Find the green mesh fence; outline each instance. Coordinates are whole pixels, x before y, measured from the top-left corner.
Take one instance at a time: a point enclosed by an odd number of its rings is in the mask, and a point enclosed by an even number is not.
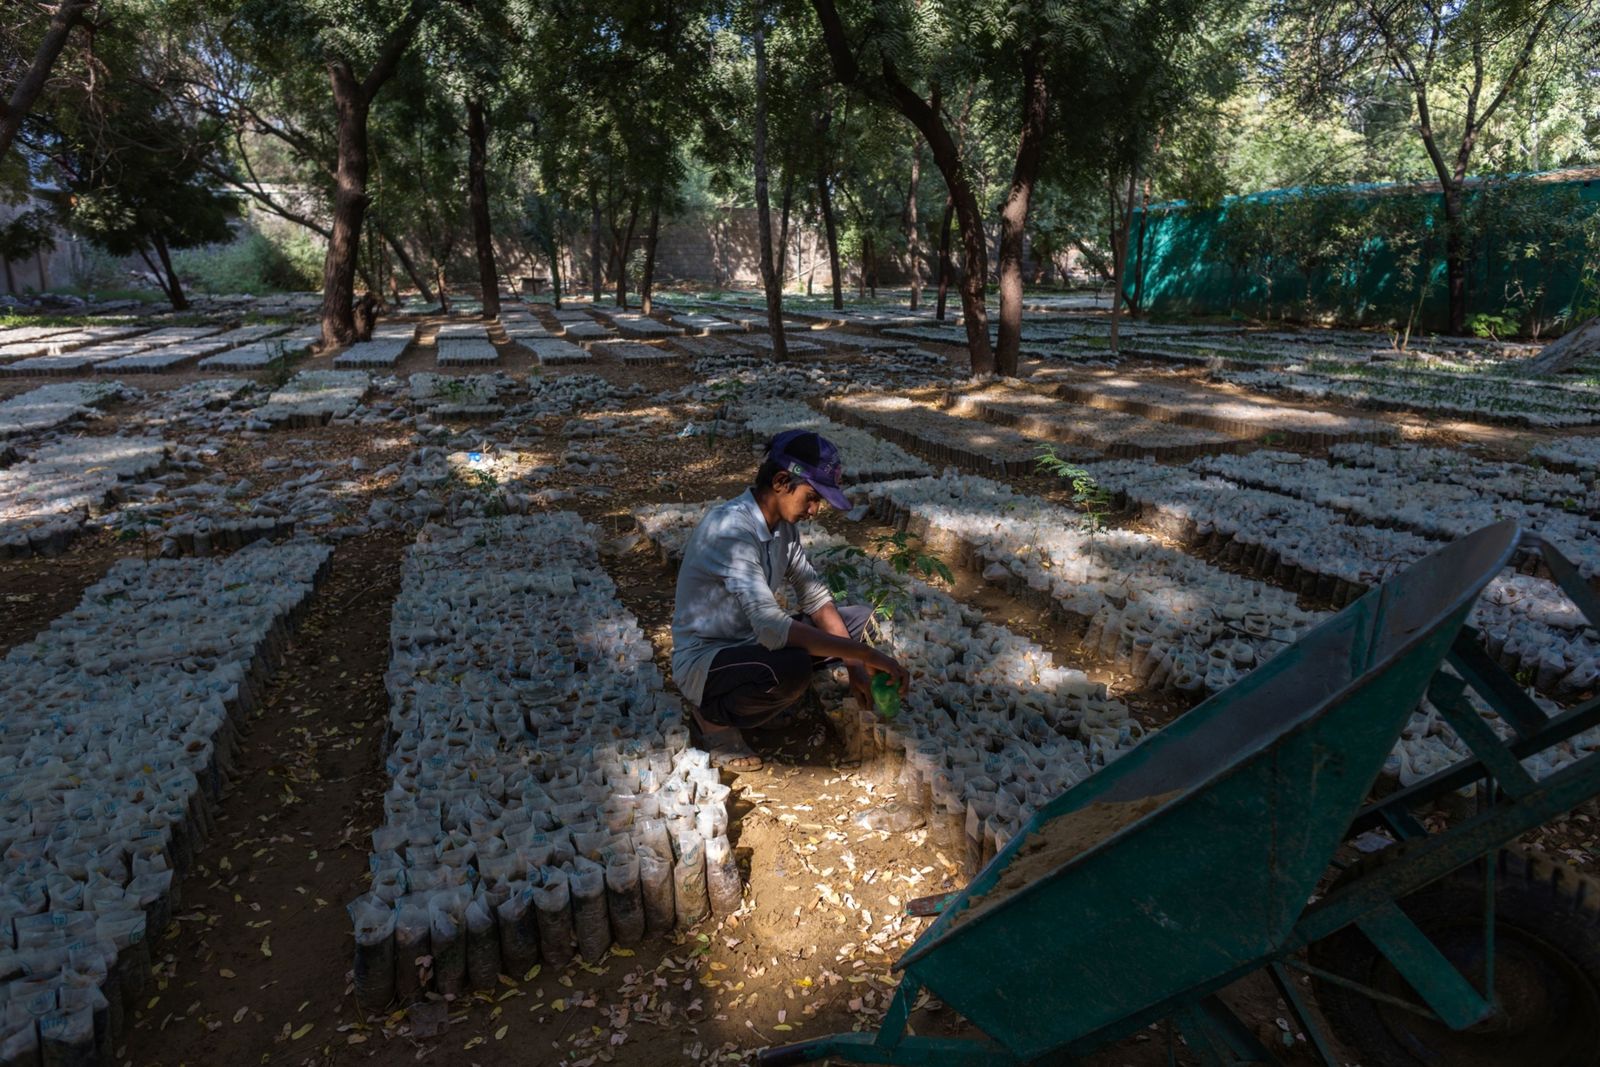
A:
[[[1278,191],[1228,199],[1215,208],[1160,204],[1134,220],[1134,252],[1127,286],[1128,296],[1152,313],[1308,320],[1440,330],[1446,326],[1448,306],[1441,199],[1439,193],[1391,187],[1348,187]],[[1600,168],[1571,177],[1555,174],[1473,184],[1468,191],[1463,230],[1468,239],[1467,284],[1469,320],[1501,333],[1547,330],[1598,313],[1600,301]]]

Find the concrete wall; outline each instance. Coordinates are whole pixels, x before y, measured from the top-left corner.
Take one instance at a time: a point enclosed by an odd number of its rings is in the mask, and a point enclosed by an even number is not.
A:
[[[705,215],[664,221],[657,248],[657,278],[662,284],[685,283],[716,287],[756,286],[760,284],[758,219],[754,207],[727,209]],[[0,292],[26,292],[73,284],[75,265],[81,263],[88,245],[62,230],[54,251],[11,264],[12,285],[0,274]],[[790,290],[824,291],[832,284],[825,239],[821,229],[792,220],[785,260],[785,286]],[[516,289],[524,276],[549,277],[549,268],[524,241],[496,239],[497,261],[507,289]],[[245,200],[246,212],[237,229],[255,229],[274,237],[305,232],[301,228]],[[579,236],[579,247],[568,249],[563,271],[569,289],[587,289],[588,248],[586,234]],[[879,285],[902,286],[909,280],[905,262],[887,251],[879,255]],[[449,269],[452,282],[465,285],[477,278],[470,243],[459,247]],[[312,215],[320,214],[312,197],[275,185],[268,189],[274,197]],[[146,266],[135,255],[118,264],[118,286],[131,284],[134,274],[147,274]],[[936,245],[924,248],[924,285],[936,286]],[[859,264],[847,261],[841,265],[847,289],[859,282]],[[25,204],[13,207],[0,206],[0,225],[29,207]],[[431,270],[419,247],[409,246],[420,270]],[[410,285],[397,263],[388,257],[401,287]],[[1025,277],[1033,279],[1035,269],[1030,257],[1025,263]],[[643,248],[643,232],[635,236],[635,249]],[[774,218],[774,241],[779,226]],[[959,248],[955,267],[960,271]]]
[[[85,242],[66,231],[57,229],[55,248],[24,259],[10,261],[0,265],[0,293],[20,295],[29,292],[40,292],[50,288],[72,285],[75,267],[81,264],[87,247]],[[0,226],[33,208],[46,206],[35,197],[16,205],[0,205]]]
[[[760,285],[759,248],[759,225],[756,208],[730,208],[712,216],[664,222],[657,247],[657,276],[664,282],[696,282],[714,286]],[[823,233],[792,221],[784,264],[787,286],[804,287],[807,281],[820,290],[832,283]],[[780,225],[773,219],[773,238],[776,242]]]

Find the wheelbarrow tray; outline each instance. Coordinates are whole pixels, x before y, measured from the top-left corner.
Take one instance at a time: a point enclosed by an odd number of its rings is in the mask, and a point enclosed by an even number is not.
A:
[[[945,909],[898,963],[910,982],[927,988],[1019,1060],[1086,1051],[1166,1015],[1177,1000],[1219,987],[1282,947],[1478,595],[1511,558],[1519,536],[1514,523],[1502,523],[1447,546],[1358,600],[1232,687],[1214,696],[1117,761],[1044,807]],[[1039,844],[1074,836],[1065,820],[1093,804],[1101,815],[1140,801],[1153,810],[1072,856],[1040,864]],[[988,898],[1016,863],[1023,884]]]

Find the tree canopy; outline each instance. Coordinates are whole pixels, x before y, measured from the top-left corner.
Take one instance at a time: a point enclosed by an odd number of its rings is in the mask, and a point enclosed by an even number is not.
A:
[[[661,229],[679,220],[715,230],[741,208],[761,212],[770,238],[758,256],[774,308],[831,262],[835,286],[930,285],[960,293],[975,372],[1014,370],[1022,286],[1088,276],[1107,280],[1139,311],[1139,282],[1120,283],[1146,207],[1171,200],[1213,204],[1229,194],[1355,182],[1436,182],[1452,295],[1488,210],[1528,212],[1512,198],[1469,204],[1468,182],[1600,161],[1600,19],[1591,0],[1398,0],[1385,4],[1299,0],[1029,0],[1004,6],[966,0],[627,0],[100,0],[10,7],[0,24],[0,192],[12,203],[46,192],[60,220],[110,252],[139,252],[176,303],[183,295],[164,251],[222,239],[246,203],[324,244],[324,341],[348,342],[357,283],[387,296],[406,286],[435,301],[464,286],[484,292],[487,315],[510,263],[540,262],[557,285],[579,283],[622,304],[651,299]],[[991,287],[999,288],[998,341],[990,345]],[[7,247],[27,245],[31,223],[16,224]],[[808,253],[796,241],[802,231],[827,237]],[[1232,240],[1253,232],[1243,211]],[[1339,240],[1321,229],[1308,249]]]

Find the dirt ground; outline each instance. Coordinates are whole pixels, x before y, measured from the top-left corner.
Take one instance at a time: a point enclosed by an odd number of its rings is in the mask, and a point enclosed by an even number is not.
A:
[[[182,884],[177,920],[153,945],[159,970],[117,1051],[117,1062],[142,1067],[219,1064],[312,1065],[431,1062],[438,1065],[744,1063],[761,1047],[878,1025],[895,986],[894,961],[928,921],[904,917],[907,901],[960,887],[960,867],[917,831],[897,835],[861,829],[852,816],[893,794],[868,768],[845,765],[837,738],[817,720],[752,737],[767,766],[735,778],[732,836],[748,882],[742,910],[676,937],[567,967],[501,977],[499,986],[436,1008],[369,1018],[354,1005],[349,974],[353,947],[345,904],[365,890],[370,833],[382,815],[389,615],[410,533],[384,533],[340,542],[327,580],[253,718],[212,838]],[[611,539],[606,565],[666,669],[673,578],[646,543],[626,547],[631,508],[642,503],[720,498],[740,492],[754,465],[746,441],[675,438],[684,411],[661,412],[644,399],[623,410],[643,417],[636,437],[602,441],[625,461],[609,497],[576,506]],[[53,560],[0,561],[0,651],[26,639],[70,607],[116,557],[139,551],[96,533]],[[955,595],[1111,685],[1148,726],[1163,726],[1186,708],[1128,687],[1132,681],[1091,660],[1048,617],[958,569]],[[1292,1064],[1314,1062],[1274,988],[1255,978],[1224,995],[1260,1038]],[[1600,855],[1591,814],[1579,814],[1536,835],[1537,842],[1592,872]],[[1170,1062],[1166,1032],[1153,1028],[1086,1059],[1092,1067],[1156,1067]],[[544,373],[592,373],[657,392],[689,383],[684,367],[636,368],[601,361]],[[323,455],[369,455],[384,432],[332,427],[283,433]],[[916,1033],[963,1033],[955,1014],[923,995],[912,1017]],[[221,457],[223,469],[246,472],[283,448],[275,436],[266,449]],[[878,529],[830,520],[829,527],[863,545]],[[565,416],[539,420],[545,442],[564,443]],[[431,355],[412,348],[397,370],[433,369]],[[1064,499],[1061,489],[1035,479],[1018,479],[1018,486]],[[374,468],[406,450],[386,441]],[[509,370],[527,369],[526,357],[508,348]],[[1106,967],[1141,965],[1118,960],[1108,945]],[[182,376],[160,376],[160,389],[181,383]]]

